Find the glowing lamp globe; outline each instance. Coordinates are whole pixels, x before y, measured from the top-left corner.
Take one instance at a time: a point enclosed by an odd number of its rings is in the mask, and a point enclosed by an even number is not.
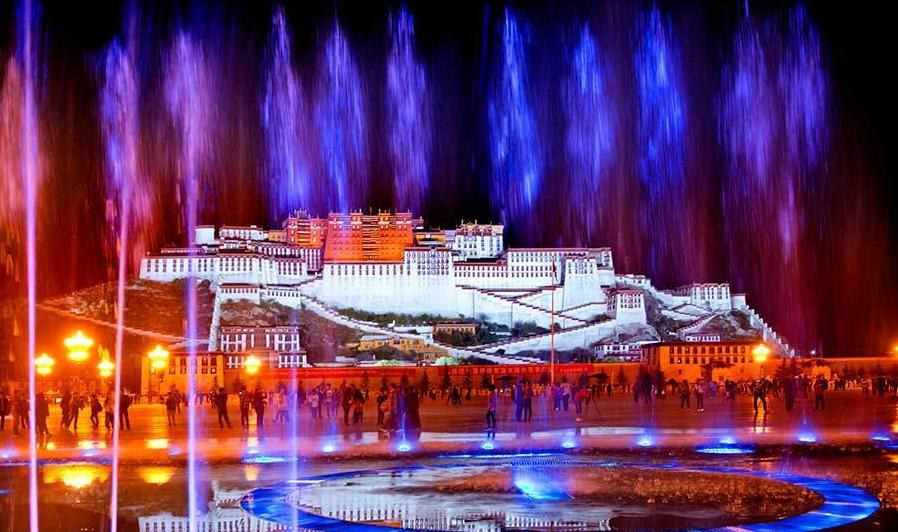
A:
[[[68,351],[68,358],[72,361],[78,363],[84,362],[90,356],[88,351],[95,341],[88,337],[79,329],[76,333],[64,340],[64,344]]]
[[[99,375],[103,378],[109,378],[113,373],[115,365],[112,361],[105,357],[98,365]]]
[[[770,349],[764,344],[760,344],[754,348],[752,352],[755,362],[759,363],[763,363],[767,360],[770,353]]]
[[[42,376],[46,376],[52,373],[53,366],[55,365],[55,360],[46,353],[43,353],[35,359],[35,370],[38,375]]]
[[[148,357],[150,361],[150,366],[155,372],[163,369],[168,365],[169,351],[165,349],[160,345],[157,344],[153,350],[148,353]]]
[[[261,360],[256,355],[250,355],[245,358],[244,364],[245,370],[248,375],[254,375],[258,374],[261,364]]]

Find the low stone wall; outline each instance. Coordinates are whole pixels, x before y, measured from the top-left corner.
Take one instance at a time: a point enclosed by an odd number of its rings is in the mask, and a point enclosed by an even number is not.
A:
[[[505,382],[515,382],[522,377],[537,382],[542,374],[551,372],[549,364],[531,364],[497,365],[420,366],[400,367],[354,367],[308,368],[272,371],[260,377],[249,378],[241,372],[226,371],[224,375],[225,385],[230,389],[237,377],[250,388],[260,381],[265,388],[272,388],[281,383],[288,385],[295,379],[306,388],[325,382],[337,386],[343,383],[361,386],[366,380],[370,388],[377,389],[384,378],[391,383],[399,383],[404,375],[410,383],[420,383],[425,372],[432,387],[439,388],[444,381],[447,371],[452,384],[462,386],[468,378],[475,388],[481,388],[486,379],[498,385]],[[596,375],[604,373],[612,384],[617,385],[622,374],[627,385],[634,383],[641,364],[637,363],[587,363],[583,364],[559,364],[555,365],[556,379],[566,378],[570,381],[577,381],[581,375]]]

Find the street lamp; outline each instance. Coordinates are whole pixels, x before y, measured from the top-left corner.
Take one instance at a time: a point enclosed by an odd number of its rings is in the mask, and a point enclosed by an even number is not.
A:
[[[752,352],[755,362],[760,363],[765,363],[771,351],[765,344],[759,344],[754,348]]]
[[[153,350],[148,353],[148,357],[150,361],[151,368],[154,370],[162,370],[168,365],[169,351],[157,344]]]
[[[68,358],[75,363],[81,363],[87,360],[89,353],[88,351],[95,341],[88,337],[79,329],[76,333],[64,340],[64,344],[68,351]]]
[[[104,357],[98,365],[99,374],[101,378],[108,378],[112,376],[115,366],[115,364],[108,358]]]
[[[36,373],[41,376],[47,376],[51,374],[56,361],[46,353],[42,353],[42,354],[35,358],[34,364]]]
[[[157,393],[161,393],[161,383],[164,378],[165,373],[164,371],[167,366],[170,353],[160,345],[158,344],[147,355],[150,362],[150,369],[152,373],[159,375],[157,390]]]
[[[244,361],[244,365],[245,371],[247,375],[254,375],[258,374],[261,364],[261,360],[255,355],[248,355]]]

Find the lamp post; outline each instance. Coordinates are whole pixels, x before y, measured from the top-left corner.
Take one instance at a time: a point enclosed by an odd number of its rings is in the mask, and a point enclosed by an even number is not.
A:
[[[48,377],[52,373],[56,360],[46,353],[41,353],[34,361],[36,374],[41,377]]]
[[[71,336],[67,338],[63,342],[68,351],[68,358],[75,363],[81,363],[85,361],[89,358],[89,350],[93,345],[94,341],[88,337],[80,330],[78,330]]]
[[[41,376],[47,376],[51,374],[55,363],[55,359],[54,359],[46,353],[41,353],[35,360],[36,373]]]
[[[73,335],[65,339],[63,343],[68,351],[68,359],[78,365],[83,364],[89,357],[89,349],[93,346],[94,342],[91,338],[87,337],[81,330],[77,330]],[[78,389],[80,392],[81,384],[81,370],[79,369],[77,374],[78,382]]]
[[[112,376],[113,372],[115,368],[115,364],[108,358],[103,358],[98,365],[98,370],[100,377],[106,379]]]
[[[754,362],[760,364],[761,373],[760,371],[761,378],[764,376],[764,363],[766,362],[771,351],[765,344],[761,343],[756,346],[752,351],[753,358]]]
[[[170,354],[168,350],[164,349],[161,345],[157,344],[147,355],[150,362],[150,370],[152,374],[157,375],[158,373],[157,386],[157,394],[161,394],[161,384],[165,374],[165,369],[168,365],[168,360]]]
[[[261,365],[261,361],[258,356],[254,355],[248,355],[244,360],[244,367],[246,374],[250,376],[254,376],[258,374]]]
[[[103,380],[109,379],[113,374],[115,368],[115,364],[109,359],[108,355],[103,357],[101,361],[97,365],[99,377]],[[106,385],[109,390],[109,384],[107,381]]]

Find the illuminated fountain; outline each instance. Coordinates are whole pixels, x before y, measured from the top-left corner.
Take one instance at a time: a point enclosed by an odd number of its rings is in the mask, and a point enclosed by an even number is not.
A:
[[[657,275],[670,264],[692,263],[691,275],[702,278],[701,262],[687,252],[686,239],[698,237],[700,228],[693,225],[689,216],[682,217],[672,205],[687,206],[688,195],[686,169],[687,143],[690,128],[679,46],[669,18],[656,6],[641,16],[638,25],[640,38],[634,58],[638,101],[638,139],[640,176],[647,192],[643,223],[652,243],[649,249],[649,271]]]
[[[424,66],[416,59],[414,45],[414,25],[412,16],[403,8],[397,15],[391,15],[389,24],[392,40],[387,66],[387,89],[386,106],[388,119],[389,147],[392,161],[394,205],[396,209],[421,213],[429,186],[431,153],[433,148],[431,105],[427,74]]]
[[[132,47],[128,49],[115,40],[106,51],[102,72],[104,78],[101,93],[101,115],[105,144],[108,194],[117,209],[118,219],[117,231],[113,229],[118,251],[117,261],[116,326],[114,349],[114,361],[106,357],[99,364],[100,377],[106,379],[114,375],[114,409],[112,457],[112,474],[110,500],[110,525],[112,532],[118,530],[119,476],[122,383],[121,376],[126,302],[125,291],[129,262],[131,218],[134,212],[138,213],[134,220],[140,228],[148,221],[141,201],[145,196],[138,193],[138,202],[132,202],[132,194],[135,189],[139,192],[143,189],[139,160],[139,83],[134,62],[136,54],[133,49],[135,38],[135,24],[132,18],[128,40]]]
[[[16,55],[8,62],[2,93],[3,127],[0,150],[3,161],[3,187],[0,191],[5,196],[0,206],[0,222],[4,223],[3,231],[12,231],[14,241],[18,241],[17,232],[24,226],[26,301],[27,340],[24,354],[28,361],[28,450],[28,504],[29,526],[31,531],[39,531],[38,500],[38,473],[36,421],[36,394],[38,367],[36,348],[36,316],[38,263],[37,250],[39,187],[43,170],[41,158],[42,149],[38,113],[37,91],[38,33],[39,7],[30,0],[23,0],[18,10]],[[22,201],[23,207],[6,205],[10,198],[13,202]],[[50,357],[45,357],[40,368],[50,368],[53,363],[46,363]],[[24,215],[24,225],[17,221],[20,215]]]
[[[292,64],[291,41],[283,9],[277,9],[274,14],[271,40],[267,52],[265,90],[260,112],[266,138],[267,152],[266,174],[270,183],[269,192],[272,210],[283,216],[299,206],[310,208],[321,205],[312,175],[314,168],[310,163],[312,135],[306,117],[308,109],[300,78]]]
[[[534,7],[484,12],[473,66],[458,67],[450,57],[458,50],[432,39],[430,19],[404,7],[384,14],[376,39],[357,31],[355,16],[329,15],[310,33],[302,20],[293,38],[288,9],[278,8],[237,30],[228,29],[229,6],[167,22],[128,15],[122,36],[99,44],[89,57],[94,72],[72,85],[88,84],[96,126],[75,150],[60,123],[58,57],[37,52],[38,10],[32,0],[23,0],[16,29],[16,51],[4,65],[0,104],[0,242],[23,256],[0,256],[3,273],[19,274],[9,263],[23,263],[28,338],[19,360],[29,360],[29,528],[38,530],[39,472],[34,393],[51,390],[53,378],[71,362],[85,364],[91,345],[76,335],[68,362],[52,350],[42,355],[36,320],[38,292],[50,299],[86,279],[115,279],[114,332],[113,355],[88,362],[105,379],[114,379],[114,427],[109,440],[53,441],[47,455],[109,461],[109,467],[49,464],[41,489],[110,487],[109,516],[121,514],[120,465],[128,440],[120,441],[122,373],[129,366],[125,315],[128,278],[147,243],[184,242],[193,273],[199,253],[195,234],[199,223],[261,223],[302,207],[313,211],[394,208],[424,212],[436,203],[434,224],[471,215],[509,223],[509,246],[613,245],[621,263],[672,282],[732,277],[734,287],[759,293],[757,308],[773,308],[776,326],[812,338],[824,327],[821,300],[850,313],[857,286],[885,277],[891,254],[872,177],[839,167],[838,154],[847,150],[834,119],[839,112],[820,32],[802,6],[765,17],[745,12],[733,36],[726,32],[719,54],[700,55],[696,50],[707,43],[683,30],[684,17],[660,7],[583,10],[556,23],[533,16]],[[635,427],[554,427],[551,412],[539,412],[528,442],[504,425],[498,439],[452,434],[469,457],[586,453],[605,428],[633,455],[654,457],[693,430],[659,427],[654,402],[640,403]],[[187,439],[175,431],[137,442],[135,451],[173,464],[141,466],[136,477],[149,486],[175,486],[185,453],[188,532],[198,532],[204,482],[202,417],[197,406],[197,352],[202,341],[196,278],[188,274],[185,292],[185,340],[172,349],[187,349]],[[319,440],[307,439],[294,409],[283,441],[247,439],[241,472],[253,487],[279,464],[292,481],[305,476],[304,449],[335,457],[363,452],[376,433],[343,440],[336,422]],[[708,415],[683,455],[704,464],[720,455],[762,455],[765,438],[786,440],[801,452],[815,453],[832,437],[805,410],[800,428],[792,434],[777,430],[749,435]],[[569,490],[554,473],[526,466],[511,473],[512,502],[568,501]],[[400,437],[380,445],[394,460],[417,460],[435,442]],[[66,276],[52,270],[64,252],[98,245],[108,252],[101,260],[69,258]],[[177,367],[181,356],[157,348],[150,358],[154,377]],[[895,445],[894,434],[882,425],[865,434],[879,450]],[[88,206],[71,233],[59,231],[71,203]],[[880,308],[891,287],[885,286],[858,315],[862,322]],[[867,249],[870,274],[854,271],[856,249]],[[246,376],[256,377],[270,363],[248,355]],[[296,371],[284,378],[291,403],[300,384]],[[4,460],[25,455],[13,446],[1,449]],[[292,512],[288,526],[298,528],[306,517]],[[854,508],[861,515],[873,504],[862,497]],[[97,177],[70,182],[70,172]],[[237,45],[219,47],[238,34]]]
[[[502,222],[527,224],[530,211],[540,194],[543,169],[537,123],[531,103],[529,69],[525,50],[527,31],[522,27],[513,11],[506,9],[500,28],[501,52],[495,79],[491,87],[487,108],[489,132],[491,198],[494,210]]]
[[[203,46],[187,33],[181,31],[174,39],[167,63],[166,101],[171,120],[179,132],[178,145],[180,149],[177,162],[181,187],[182,210],[184,215],[184,232],[187,237],[190,258],[196,256],[195,238],[203,172],[210,157],[210,138],[214,115],[212,98],[215,90]],[[186,345],[188,355],[187,404],[188,428],[188,512],[189,532],[197,532],[198,493],[197,484],[199,479],[197,441],[199,436],[197,419],[198,413],[194,398],[198,392],[196,384],[198,367],[197,360],[197,290],[195,276],[189,276],[185,285]],[[194,271],[197,266],[195,261],[191,261],[190,271]]]
[[[345,212],[366,204],[368,187],[366,176],[368,169],[368,136],[367,93],[360,73],[351,52],[348,37],[335,21],[329,37],[322,46],[315,105],[324,173],[328,176],[330,188],[327,207]]]
[[[581,198],[596,198],[606,193],[613,178],[610,167],[614,164],[616,140],[619,133],[615,105],[610,95],[606,59],[588,25],[584,24],[576,45],[570,52],[569,71],[565,78],[561,94],[567,125],[565,145],[569,168],[569,185],[571,193],[582,194]],[[571,201],[571,216],[582,229],[584,243],[599,237],[599,218],[607,217],[608,213],[596,209],[591,201]]]

